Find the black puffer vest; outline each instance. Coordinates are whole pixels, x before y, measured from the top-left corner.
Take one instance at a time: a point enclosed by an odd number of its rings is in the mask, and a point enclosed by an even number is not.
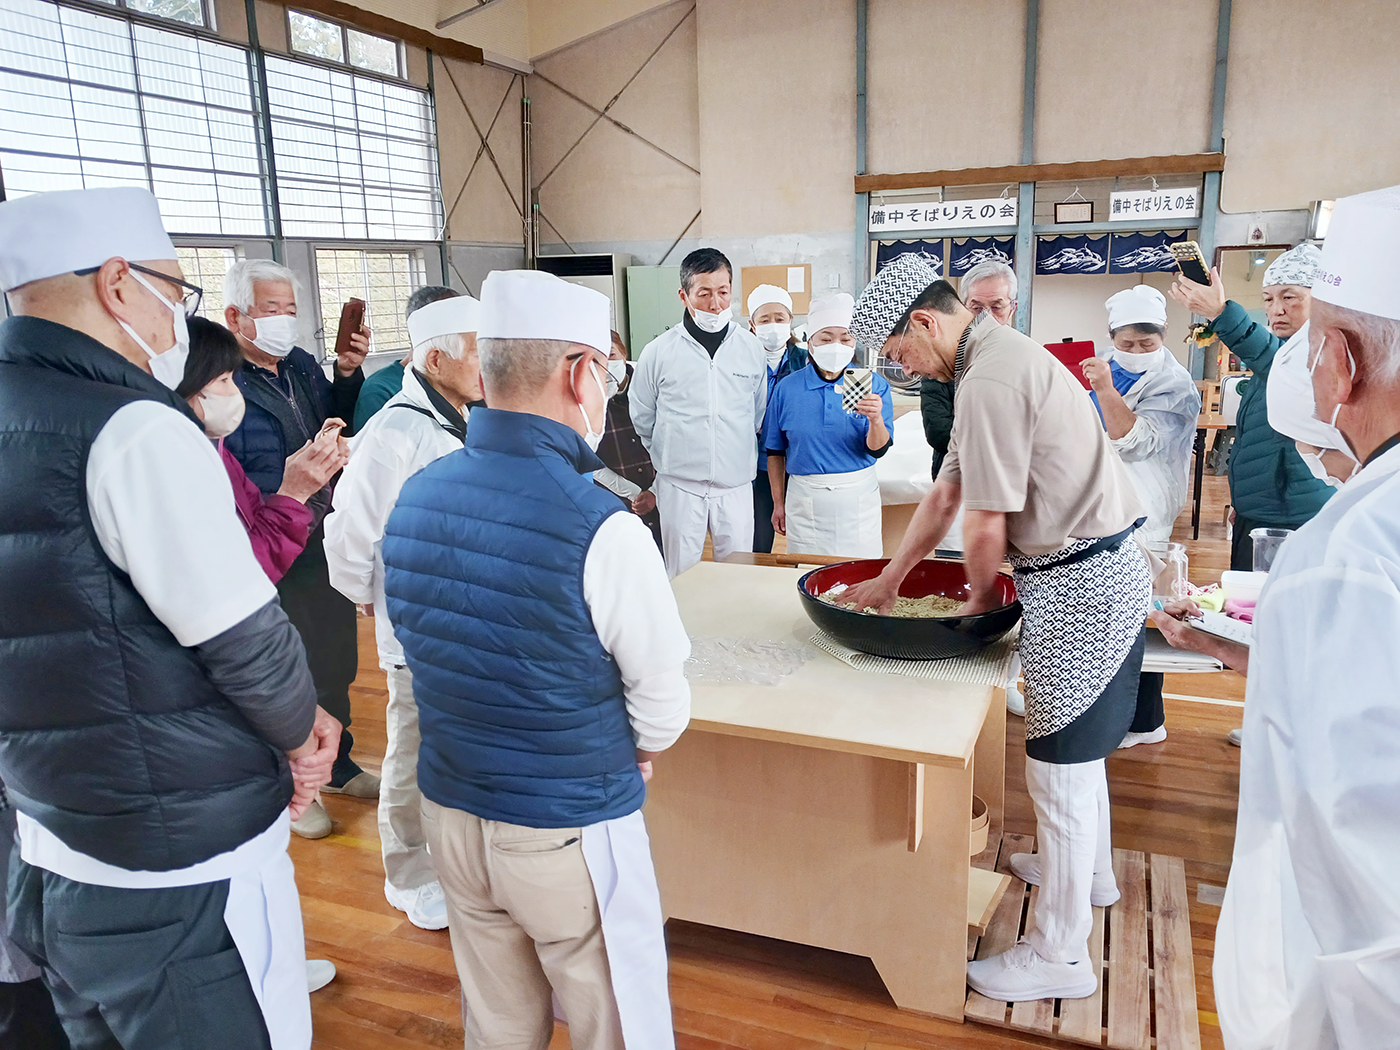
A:
[[[90,447],[105,424],[123,405],[152,399],[189,414],[184,402],[143,371],[84,334],[42,319],[19,317],[0,323],[0,773],[13,804],[79,852],[129,870],[163,871],[183,868],[236,847],[267,828],[291,800],[291,779],[284,755],[256,736],[239,711],[211,683],[193,650],[182,647],[102,549],[88,511],[85,473]]]

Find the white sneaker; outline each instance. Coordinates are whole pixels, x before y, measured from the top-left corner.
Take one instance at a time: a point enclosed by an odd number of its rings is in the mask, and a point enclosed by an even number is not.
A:
[[[1007,1002],[1031,1001],[1048,998],[1077,999],[1092,995],[1099,984],[1088,958],[1069,963],[1054,963],[1043,958],[1023,939],[1009,950],[998,955],[968,963],[967,978],[969,986],[989,999]]]
[[[433,881],[412,891],[397,891],[386,880],[385,893],[387,901],[398,910],[403,911],[414,925],[427,930],[439,930],[447,928],[448,920],[444,893],[439,882]]]
[[[1242,729],[1231,729],[1226,736],[1229,743],[1237,747],[1242,746]]]
[[[1164,741],[1167,737],[1167,732],[1165,724],[1152,731],[1143,733],[1128,732],[1122,742],[1118,745],[1118,749],[1125,749],[1141,744],[1156,744]]]
[[[307,959],[306,964],[308,991],[314,993],[329,984],[335,977],[337,972],[334,963],[328,960],[320,959]]]
[[[1008,712],[1019,717],[1025,717],[1025,702],[1024,697],[1017,686],[1013,685],[1006,690],[1006,704]]]
[[[1015,853],[1010,856],[1009,865],[1013,874],[1029,885],[1037,886],[1041,885],[1042,877],[1041,858],[1039,854]],[[1121,895],[1116,884],[1115,878],[1111,871],[1105,875],[1096,872],[1091,887],[1090,902],[1093,907],[1109,907],[1118,901]]]

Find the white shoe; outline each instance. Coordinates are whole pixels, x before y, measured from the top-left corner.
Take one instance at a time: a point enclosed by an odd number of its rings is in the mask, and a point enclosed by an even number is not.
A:
[[[1024,697],[1017,686],[1013,685],[1006,690],[1006,704],[1008,712],[1019,717],[1025,717],[1025,702]]]
[[[989,999],[1006,1002],[1032,1001],[1047,998],[1078,999],[1092,995],[1099,984],[1089,959],[1068,963],[1053,963],[1041,957],[1028,942],[1023,940],[1004,953],[968,963],[967,978],[969,986]]]
[[[1039,854],[1015,853],[1010,856],[1009,865],[1013,874],[1029,885],[1041,886],[1042,876],[1041,858]],[[1095,873],[1091,887],[1090,902],[1093,907],[1109,907],[1118,901],[1121,895],[1116,884],[1115,878],[1111,871],[1105,875]]]
[[[385,895],[387,900],[395,908],[406,913],[409,919],[414,925],[427,930],[439,930],[447,928],[448,920],[444,893],[439,882],[433,881],[412,891],[397,891],[386,880]]]
[[[314,993],[329,984],[335,977],[337,972],[334,963],[328,960],[320,959],[307,959],[306,968],[308,991]]]
[[[1227,739],[1229,743],[1237,747],[1242,746],[1242,729],[1233,729],[1227,733]]]
[[[308,839],[316,839],[323,838],[331,834],[333,827],[331,819],[319,799],[314,799],[299,819],[291,822],[291,830],[299,836]]]
[[[1167,732],[1165,724],[1152,731],[1143,733],[1128,732],[1122,742],[1118,745],[1118,749],[1125,749],[1141,744],[1156,744],[1164,741],[1167,737]]]

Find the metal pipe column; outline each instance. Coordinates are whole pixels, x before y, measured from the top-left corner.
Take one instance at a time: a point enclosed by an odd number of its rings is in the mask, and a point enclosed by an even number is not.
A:
[[[1015,267],[1018,289],[1018,303],[1014,326],[1023,333],[1029,333],[1032,301],[1032,285],[1035,266],[1034,211],[1034,182],[1019,183]],[[1026,0],[1025,52],[1023,67],[1023,101],[1021,151],[1021,164],[1034,164],[1034,133],[1038,52],[1039,0]]]
[[[521,113],[522,117],[522,171],[523,191],[522,195],[524,232],[524,264],[526,269],[534,269],[536,264],[538,241],[538,201],[537,192],[532,186],[532,134],[531,101],[526,93],[522,79]]]
[[[867,174],[867,44],[868,0],[856,0],[856,102],[855,121],[856,175]],[[853,295],[858,295],[870,278],[869,193],[857,193],[855,204],[855,247],[854,270],[855,287],[851,291]]]

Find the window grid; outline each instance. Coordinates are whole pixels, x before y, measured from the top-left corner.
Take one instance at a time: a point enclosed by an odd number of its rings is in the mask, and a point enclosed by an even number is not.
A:
[[[342,65],[353,67],[402,79],[404,75],[404,57],[400,41],[372,34],[337,21],[287,8],[289,46],[293,52]]]
[[[404,312],[410,293],[426,284],[426,266],[422,249],[371,249],[340,247],[318,247],[315,251],[316,274],[323,327],[323,343],[326,356],[333,357],[339,329],[340,312],[345,302],[354,297],[366,302],[366,326],[371,329],[371,350],[407,352],[410,345]]]
[[[142,14],[160,18],[168,19],[203,28],[212,28],[209,12],[203,0],[96,0],[96,2],[108,4]]]
[[[225,305],[224,296],[224,282],[228,269],[242,258],[242,251],[236,247],[176,245],[177,255],[186,280],[201,287],[204,292],[198,314],[206,319],[222,324]]]

